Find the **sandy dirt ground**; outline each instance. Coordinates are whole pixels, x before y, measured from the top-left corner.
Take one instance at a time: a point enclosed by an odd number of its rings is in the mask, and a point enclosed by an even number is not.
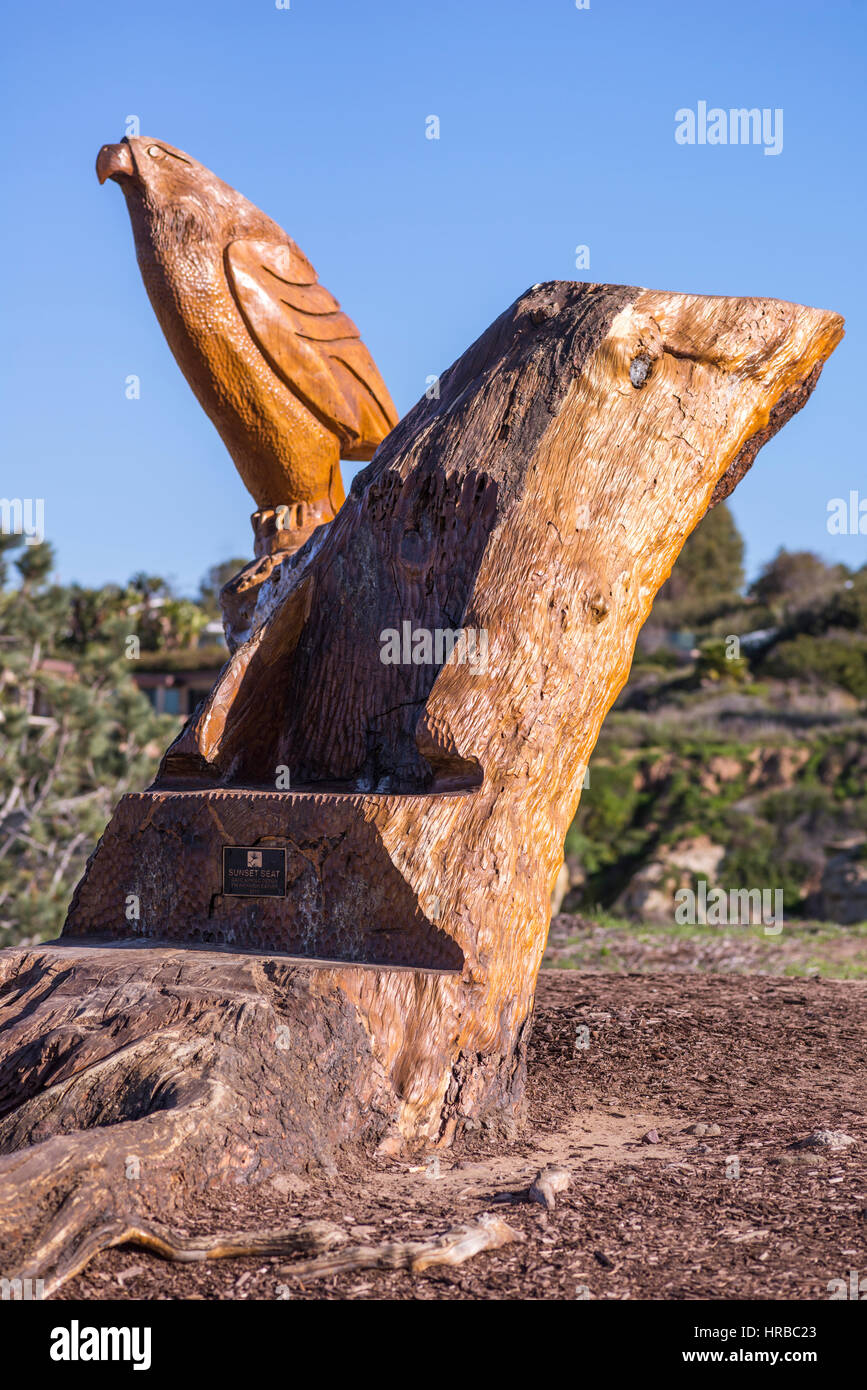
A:
[[[828,1300],[831,1282],[867,1270],[867,1127],[864,1122],[866,985],[858,982],[707,974],[582,975],[545,969],[540,980],[530,1060],[528,1127],[505,1146],[479,1128],[450,1151],[411,1163],[374,1162],[361,1174],[328,1179],[280,1177],[259,1188],[216,1192],[191,1219],[190,1230],[247,1229],[322,1218],[339,1223],[350,1242],[370,1245],[439,1234],[486,1211],[499,1212],[524,1239],[453,1268],[435,1267],[426,1272],[362,1271],[300,1282],[292,1273],[292,1258],[231,1260],[176,1266],[131,1246],[104,1252],[60,1292],[59,1298],[335,1300],[434,1299]],[[571,1185],[552,1209],[508,1197],[525,1189],[541,1167],[554,1164],[569,1169]],[[816,1130],[840,1131],[854,1141],[838,1150],[794,1147]]]

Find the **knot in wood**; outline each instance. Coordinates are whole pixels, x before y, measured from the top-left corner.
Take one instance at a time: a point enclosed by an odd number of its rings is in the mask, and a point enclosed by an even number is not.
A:
[[[642,389],[646,384],[650,376],[652,364],[649,356],[645,353],[641,353],[632,360],[629,370],[630,381],[636,389]]]
[[[591,617],[595,623],[599,623],[607,617],[609,612],[609,603],[601,591],[597,591],[588,599],[588,609]]]
[[[530,312],[530,318],[534,325],[540,325],[560,312],[560,304],[555,301],[552,303],[539,305],[534,307]]]
[[[400,544],[400,557],[404,564],[413,568],[421,568],[429,558],[430,546],[416,529],[406,530]]]

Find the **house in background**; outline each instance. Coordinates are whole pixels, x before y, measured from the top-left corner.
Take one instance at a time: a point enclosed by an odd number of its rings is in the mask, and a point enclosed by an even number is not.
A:
[[[136,685],[146,696],[157,713],[176,716],[185,720],[210,692],[229,655],[223,637],[222,623],[214,620],[202,632],[199,647],[170,651],[142,652],[135,664],[133,674]]]

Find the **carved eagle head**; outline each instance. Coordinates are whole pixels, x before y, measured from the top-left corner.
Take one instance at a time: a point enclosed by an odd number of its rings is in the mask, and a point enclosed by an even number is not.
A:
[[[125,195],[135,229],[139,225],[153,241],[176,245],[198,241],[209,242],[211,238],[280,235],[280,229],[259,209],[205,166],[167,142],[146,137],[127,137],[119,143],[103,145],[97,156],[96,171],[101,184],[110,178],[117,183]]]

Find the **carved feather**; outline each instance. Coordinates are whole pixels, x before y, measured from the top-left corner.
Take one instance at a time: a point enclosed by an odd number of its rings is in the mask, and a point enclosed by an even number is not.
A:
[[[319,282],[311,264],[295,244],[246,239],[233,241],[226,250],[227,275],[235,298],[252,337],[273,368],[316,416],[328,424],[340,436],[342,456],[350,460],[371,458],[383,436],[396,424],[399,417],[386,387],[354,323],[340,309],[339,303]]]

